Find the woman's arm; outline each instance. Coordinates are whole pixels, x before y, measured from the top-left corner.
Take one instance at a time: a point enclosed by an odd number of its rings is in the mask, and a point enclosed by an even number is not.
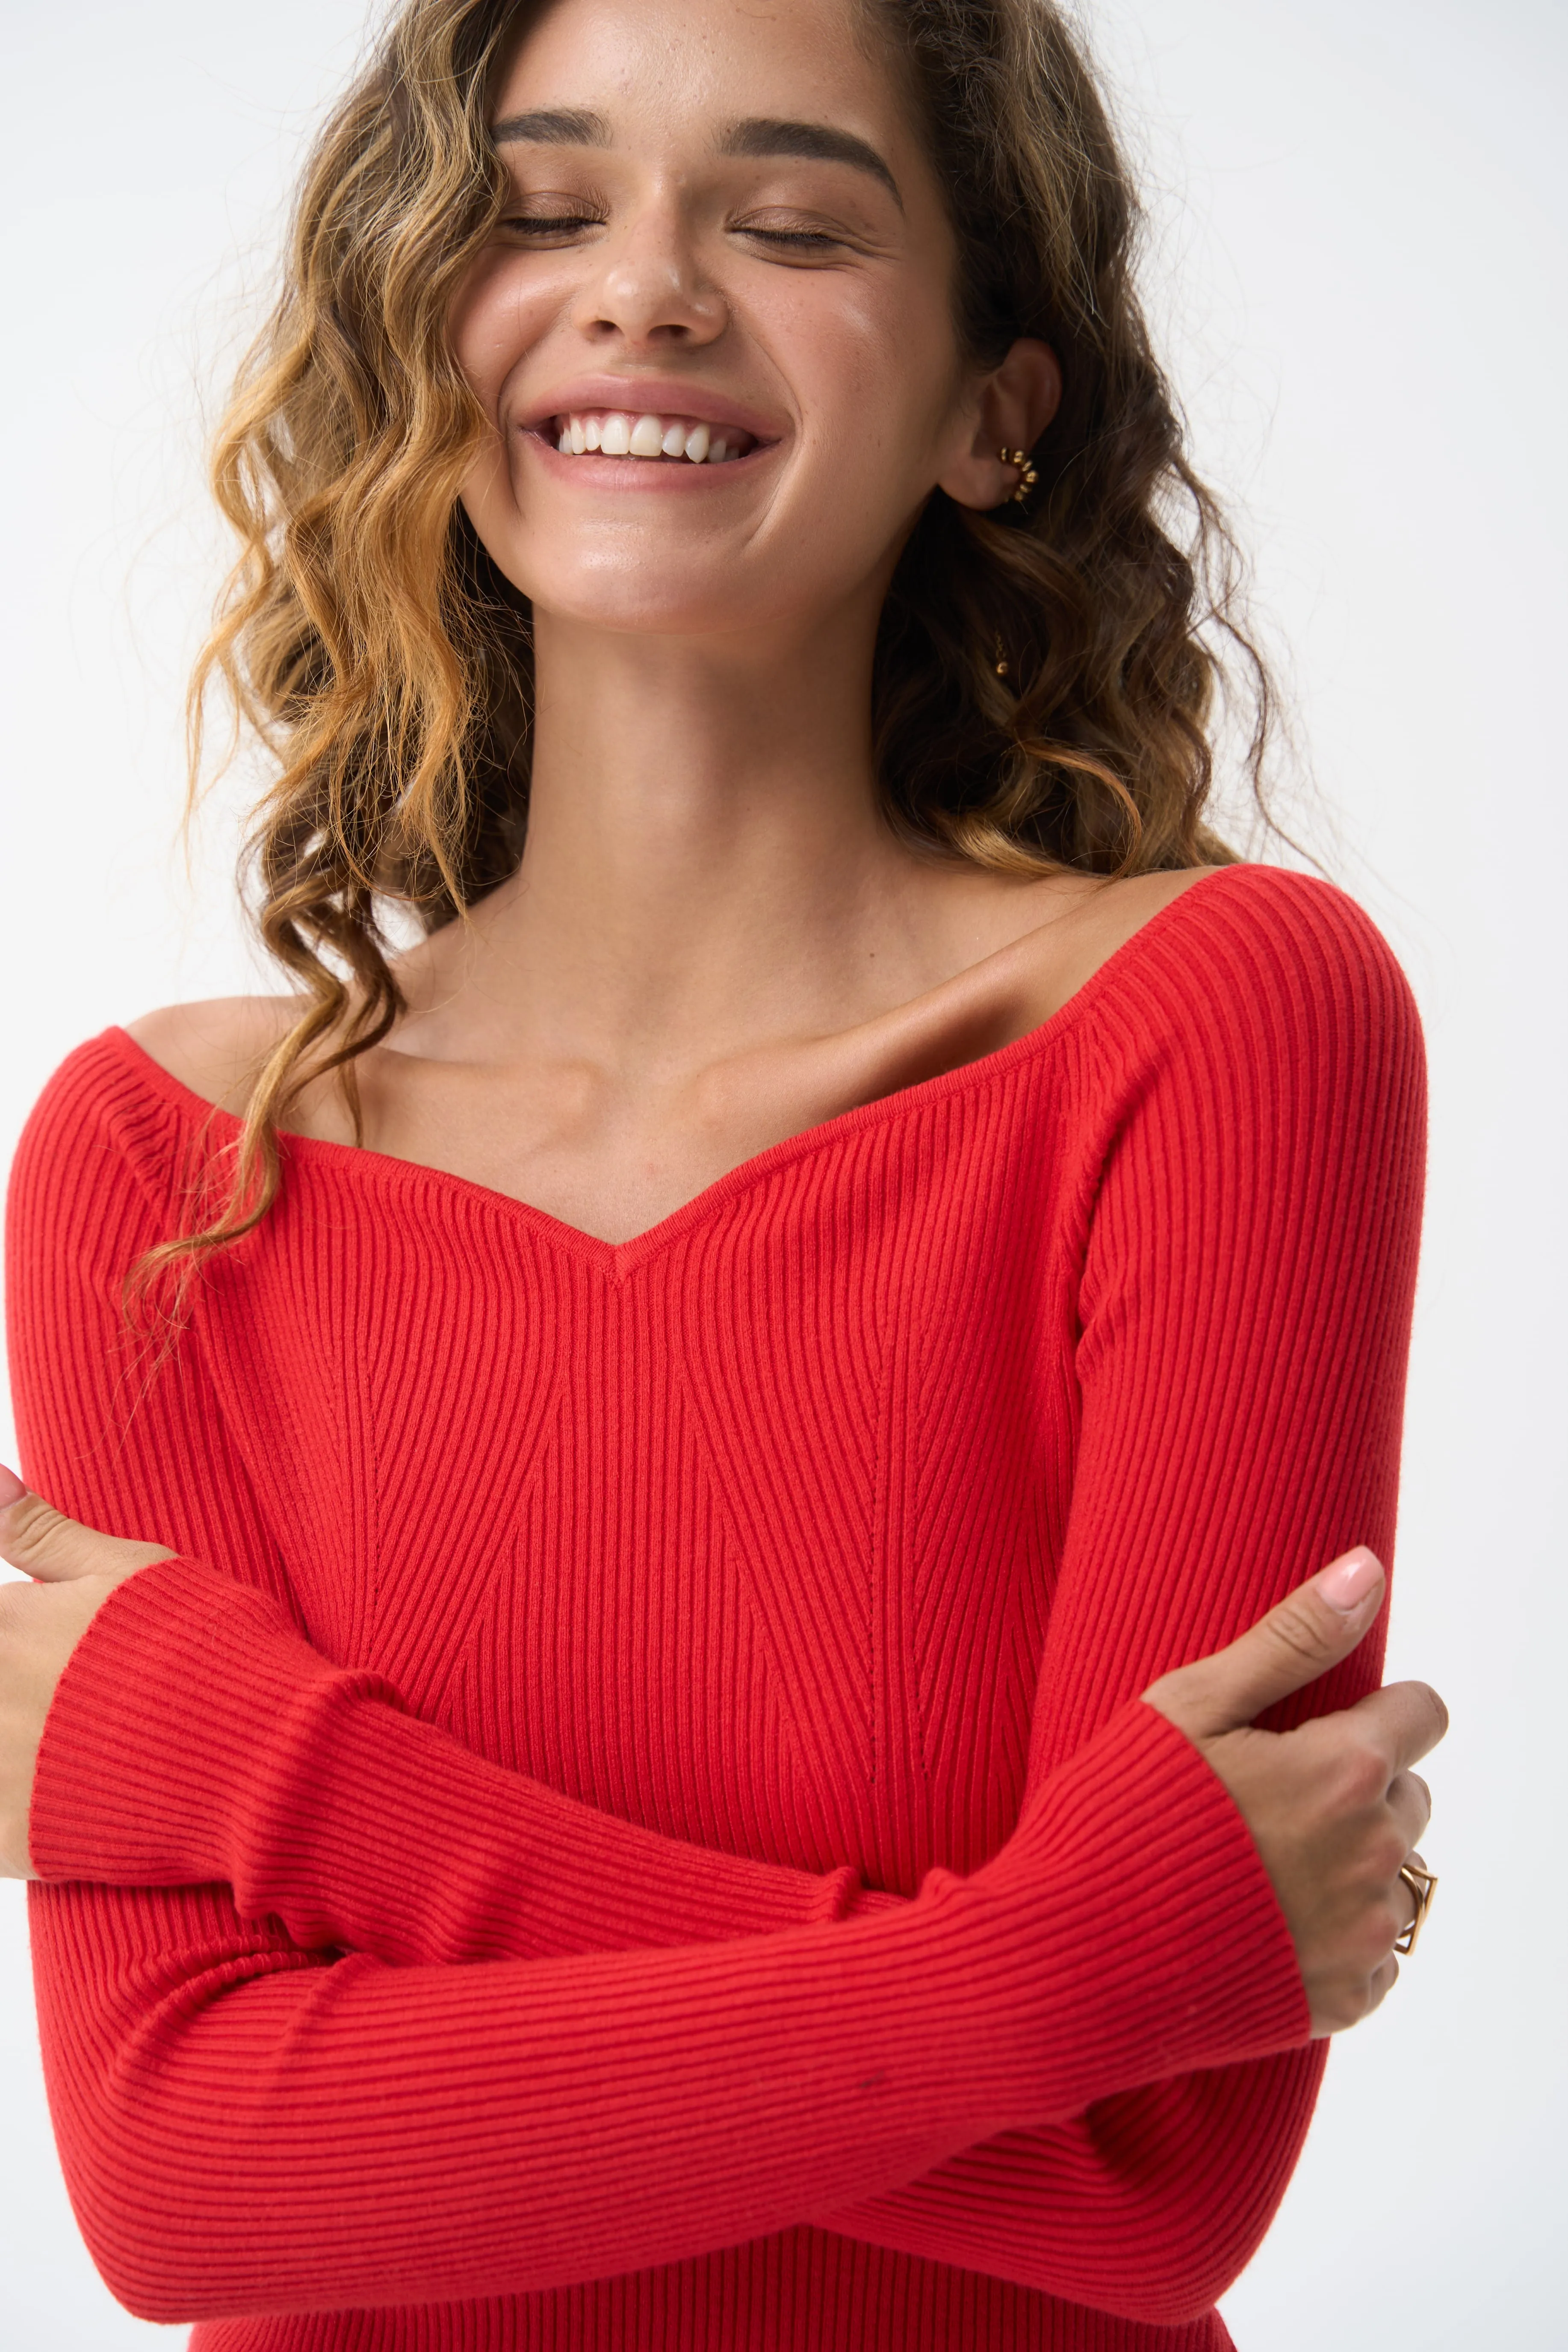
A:
[[[1123,2285],[1141,2270],[1127,2235],[1141,2226],[1155,2242],[1172,2235],[1168,2225],[1178,2208],[1191,2215],[1194,2174],[1201,2177],[1209,2206],[1226,2204],[1234,2225],[1256,2234],[1282,2180],[1308,2106],[1312,2066],[1285,2068],[1285,2079],[1249,2086],[1234,2074],[1162,2089],[1102,2111],[1056,2135],[1046,2134],[970,2150],[931,2176],[852,2218],[851,2225],[887,2242],[910,2243],[916,2252],[973,2263],[1090,2300],[1117,2301],[1120,2308],[1135,2307],[1126,2298],[1106,2294],[1106,2248],[1095,2239],[1116,2241]],[[1139,1171],[1129,1142],[1110,1167],[1096,1223],[1096,1251],[1103,1232],[1114,1236],[1115,1249],[1104,1251],[1098,1318],[1125,1323],[1136,1318],[1138,1282],[1149,1272],[1156,1290],[1168,1280],[1170,1268],[1157,1255],[1142,1273],[1114,1227],[1119,1168],[1124,1171],[1123,1188],[1143,1186],[1148,1170]],[[1168,1664],[1173,1646],[1180,1654],[1215,1638],[1256,1611],[1260,1571],[1237,1546],[1214,1561],[1217,1591],[1208,1591],[1205,1633],[1197,1637],[1175,1617],[1163,1629],[1167,1646],[1152,1653],[1152,1664]],[[1375,1360],[1378,1328],[1384,1332],[1382,1389],[1386,1397],[1388,1360],[1394,1361],[1394,1415],[1397,1419],[1397,1370],[1403,1349],[1404,1322],[1397,1297],[1400,1224],[1411,1228],[1415,1188],[1408,1182],[1392,1187],[1393,1216],[1364,1237],[1373,1267],[1393,1265],[1393,1290],[1381,1300],[1394,1310],[1383,1327],[1377,1324],[1377,1286],[1362,1288],[1361,1307],[1371,1313]],[[1360,1142],[1362,1160],[1384,1178],[1397,1141],[1398,1117],[1389,1121],[1388,1088],[1363,1088],[1363,1098],[1352,1118],[1352,1134],[1335,1139],[1307,1122],[1298,1139],[1313,1147]],[[1277,1538],[1280,1493],[1299,1485],[1303,1461],[1310,1465],[1314,1435],[1310,1413],[1300,1429],[1301,1446],[1274,1457],[1279,1475],[1259,1480],[1254,1495],[1254,1517],[1277,1522],[1274,1554],[1266,1543],[1262,1579],[1282,1574],[1287,1581],[1313,1561],[1301,1558],[1300,1530],[1287,1565],[1279,1557]],[[1376,1486],[1392,1437],[1374,1412],[1362,1420],[1362,1461],[1343,1459],[1340,1495],[1329,1500],[1328,1517],[1353,1517],[1358,1507],[1357,1484]],[[1237,2112],[1256,2113],[1260,2099],[1273,2111],[1272,2162],[1258,2160],[1271,2151],[1247,2150],[1236,2131]],[[1245,1294],[1249,1257],[1256,1259],[1258,1233],[1239,1235],[1233,1230],[1225,1236],[1228,1259],[1223,1269]],[[391,1709],[374,1700],[342,1695],[324,1712],[334,1718],[353,1712],[397,1722]],[[1215,2152],[1238,2152],[1246,2158],[1247,2193],[1238,2197],[1233,2181],[1215,2178]],[[1095,1435],[1094,1402],[1107,1388],[1086,1380],[1086,1469],[1092,1469]],[[753,1865],[740,1866],[758,1874],[738,1895],[767,1908],[773,1875]],[[1173,2284],[1150,2282],[1151,2297],[1182,2300],[1195,2292],[1189,2275]],[[1322,1223],[1332,1224],[1335,1211],[1355,1206],[1342,1184],[1321,1199]],[[1179,1420],[1172,1436],[1201,1447],[1213,1434],[1194,1414],[1184,1430]],[[679,1872],[687,1868],[693,1850],[675,1848],[657,1860]],[[1100,1427],[1118,1451],[1127,1433],[1117,1429],[1114,1415],[1102,1415]],[[1318,1228],[1310,1221],[1298,1230],[1321,1264]],[[1354,1433],[1357,1405],[1353,1393],[1340,1427]],[[576,1882],[578,1895],[594,1877],[591,1855]],[[404,1721],[398,1737],[415,1739],[427,1729]],[[1292,1215],[1292,1192],[1289,1184],[1275,1209]],[[1091,1317],[1085,1341],[1085,1359],[1091,1358],[1097,1325]],[[1072,1632],[1059,1599],[1053,1628]],[[443,1933],[463,1935],[468,1927],[448,1916]],[[1357,1317],[1352,1312],[1343,1335],[1353,1344],[1358,1338]],[[1071,1591],[1071,1546],[1063,1578],[1064,1599]],[[1115,1545],[1110,1543],[1112,1572],[1102,1591],[1115,1591]],[[416,1834],[402,1855],[421,1854],[422,1842]],[[1102,1356],[1107,1365],[1126,1361],[1115,1348]],[[1091,1295],[1097,1270],[1092,1262],[1085,1296]],[[1088,2283],[1079,2286],[1071,2275],[1075,2263]],[[1177,2316],[1173,2308],[1149,2311],[1149,2315]],[[1274,1221],[1266,1216],[1253,1222],[1267,1230]],[[1163,1580],[1143,1577],[1142,1583],[1158,1589]],[[1374,1360],[1372,1385],[1375,1396],[1379,1384]],[[1247,1532],[1244,1511],[1239,1531],[1244,1542]],[[1363,1517],[1354,1531],[1366,1532],[1369,1522]],[[1350,1161],[1352,1176],[1357,1151],[1352,1148]],[[1178,1402],[1187,1395],[1178,1381]],[[566,1911],[558,1925],[570,1927]],[[785,1883],[794,1874],[776,1874]]]
[[[1308,2021],[1288,1937],[1230,1801],[1194,1749],[1151,1709],[1133,1705],[1053,1781],[1000,1869],[960,1883],[936,1873],[897,1915],[678,1950],[394,1970],[359,1957],[302,1956],[280,1933],[243,1929],[221,1889],[133,1894],[83,1885],[34,1890],[40,2016],[53,2112],[78,2215],[98,2263],[121,2299],[150,2316],[171,2318],[519,2294],[658,2265],[749,2240],[878,2195],[1010,2126],[1069,2117],[1107,2089],[1303,2036]],[[1151,1860],[1160,1881],[1147,1915],[1160,1940],[1153,1979],[1142,1937],[1107,1918],[1104,1887]]]
[[[179,1556],[137,1572],[108,1595],[73,1651],[48,1712],[30,1809],[31,1866],[40,1879],[151,1887],[225,1882],[244,1921],[278,1920],[300,1948],[344,1948],[396,1966],[540,1958],[721,1940],[894,1906],[900,1898],[866,1889],[849,1865],[823,1875],[691,1843],[626,1821],[479,1756],[445,1730],[414,1717],[380,1675],[336,1666],[313,1649],[273,1597],[196,1560]]]
[[[1052,2283],[1042,2228],[1051,2205],[1080,2201],[1085,2229],[1075,2249],[1088,2278],[1101,2274],[1111,2291],[1100,2300],[1170,2317],[1171,2283],[1152,2284],[1142,2256],[1152,2224],[1159,2243],[1163,2189],[1182,2176],[1184,2156],[1204,2157],[1216,2131],[1229,2143],[1250,2099],[1269,2092],[1259,2070],[1212,2077],[1207,2098],[1193,2100],[1190,2084],[1173,2086],[1174,2097],[1136,2098],[1091,2111],[1088,2125],[1014,2136],[974,2150],[912,2186],[919,2203],[906,2206],[903,2225],[917,2218],[927,2259],[962,2252],[973,2267],[983,2249],[987,2268],[1031,2284]],[[1311,1656],[1336,1659],[1364,1631],[1381,1599],[1382,1577],[1371,1557],[1362,1552],[1300,1592],[1225,1654],[1167,1675],[1157,1688],[1161,1706],[1201,1744],[1208,1759],[1259,1818],[1267,1815],[1266,1783],[1286,1806],[1289,1845],[1300,1848],[1302,1776],[1324,1777],[1312,1763],[1279,1766],[1291,1738],[1234,1730],[1262,1705],[1262,1687],[1281,1693],[1309,1678]],[[0,1550],[39,1573],[72,1576],[66,1595],[135,1567],[113,1555],[147,1549],[88,1531],[31,1504],[0,1511]],[[1354,1830],[1348,1849],[1333,1839],[1297,1872],[1296,1892],[1320,1901],[1336,1874],[1349,1875],[1357,1906],[1364,1907],[1364,1839]],[[1344,1622],[1315,1596],[1345,1570],[1372,1591]],[[1328,1737],[1321,1759],[1331,1768],[1351,1719],[1339,1716],[1315,1727]],[[1346,1976],[1355,2004],[1342,2023],[1363,2012],[1367,1962],[1352,1958]],[[1266,2215],[1269,2173],[1252,2177],[1253,2205]],[[1338,1968],[1327,1978],[1303,1956],[1310,1976],[1332,2000]],[[6,1642],[4,1681],[8,1691],[16,1683],[16,1644]],[[45,1687],[55,1666],[38,1676],[37,1720],[43,1721]],[[1422,1824],[1401,1825],[1401,1857]],[[1396,1693],[1381,1697],[1377,1711],[1394,1717]],[[1121,2194],[1115,2202],[1105,2195],[1108,2168]],[[1283,1891],[1289,1917],[1297,1910],[1289,1884]],[[1202,2247],[1183,2249],[1189,2272]],[[1326,1946],[1334,1956],[1345,1938],[1336,1932]],[[1418,1726],[1421,1746],[1433,1737],[1430,1723]],[[1422,1693],[1406,1686],[1418,1717]]]

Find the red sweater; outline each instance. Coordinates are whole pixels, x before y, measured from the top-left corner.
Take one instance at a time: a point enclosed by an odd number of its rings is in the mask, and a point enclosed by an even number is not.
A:
[[[47,1089],[17,1156],[10,1205],[12,1346],[26,1475],[68,1513],[183,1551],[118,1590],[78,1648],[48,1720],[33,1815],[36,1978],[52,2110],[80,2226],[114,2293],[152,2318],[196,2318],[199,2352],[459,2352],[1023,2347],[1211,2352],[1229,2340],[1211,2304],[1258,2245],[1300,2148],[1321,2071],[1288,1932],[1247,1831],[1200,1755],[1136,1695],[1164,1669],[1219,1645],[1352,1541],[1390,1550],[1423,1154],[1420,1032],[1400,972],[1367,919],[1326,885],[1246,866],[1203,880],[1150,921],[1053,1020],[1015,1045],[764,1151],[635,1241],[614,1247],[475,1184],[363,1150],[289,1139],[280,1201],[259,1232],[213,1267],[186,1332],[162,1365],[123,1336],[121,1278],[183,1215],[194,1166],[232,1129],[114,1030],[76,1053]],[[1378,1635],[1294,1706],[1341,1706],[1377,1679]]]

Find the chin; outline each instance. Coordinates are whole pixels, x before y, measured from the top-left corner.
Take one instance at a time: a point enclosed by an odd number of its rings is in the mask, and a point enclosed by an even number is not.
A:
[[[668,638],[757,636],[788,625],[789,614],[773,589],[751,596],[737,580],[734,563],[714,564],[710,559],[689,571],[664,559],[572,572],[564,576],[531,562],[521,586],[531,598],[537,623],[553,622],[563,627]]]

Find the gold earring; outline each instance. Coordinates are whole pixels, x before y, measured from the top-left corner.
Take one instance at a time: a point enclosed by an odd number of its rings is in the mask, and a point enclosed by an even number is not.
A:
[[[1038,478],[1026,452],[1021,449],[1009,451],[1004,444],[997,452],[1002,463],[1019,469],[1019,481],[1011,495],[1012,502],[1021,504],[1026,502],[1028,493],[1036,487]]]
[[[1000,678],[1005,678],[1009,671],[1009,665],[1005,656],[1002,637],[999,632],[994,638],[995,659],[994,666],[995,675]]]

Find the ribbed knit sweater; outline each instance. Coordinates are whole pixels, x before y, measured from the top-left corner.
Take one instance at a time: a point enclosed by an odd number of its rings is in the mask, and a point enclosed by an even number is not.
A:
[[[1203,879],[1152,918],[1051,1021],[1012,1045],[776,1145],[618,1247],[452,1175],[331,1143],[286,1139],[281,1197],[257,1234],[214,1264],[171,1353],[126,1335],[123,1276],[186,1215],[193,1174],[234,1129],[114,1030],[75,1053],[47,1088],[18,1152],[9,1207],[11,1340],[25,1475],[65,1511],[181,1550],[110,1596],[68,1664],[46,1729],[32,1819],[36,1975],[51,2108],[76,2212],[111,2289],[149,2317],[195,2320],[198,2352],[740,2352],[1215,2350],[1230,2341],[1212,2305],[1259,2242],[1300,2147],[1321,2066],[1288,1930],[1247,1826],[1198,1751],[1137,1695],[1164,1670],[1226,1643],[1304,1576],[1357,1540],[1390,1552],[1423,1159],[1422,1049],[1408,989],[1366,918],[1327,885],[1245,866]],[[1381,1633],[1290,1708],[1342,1706],[1377,1680]]]

